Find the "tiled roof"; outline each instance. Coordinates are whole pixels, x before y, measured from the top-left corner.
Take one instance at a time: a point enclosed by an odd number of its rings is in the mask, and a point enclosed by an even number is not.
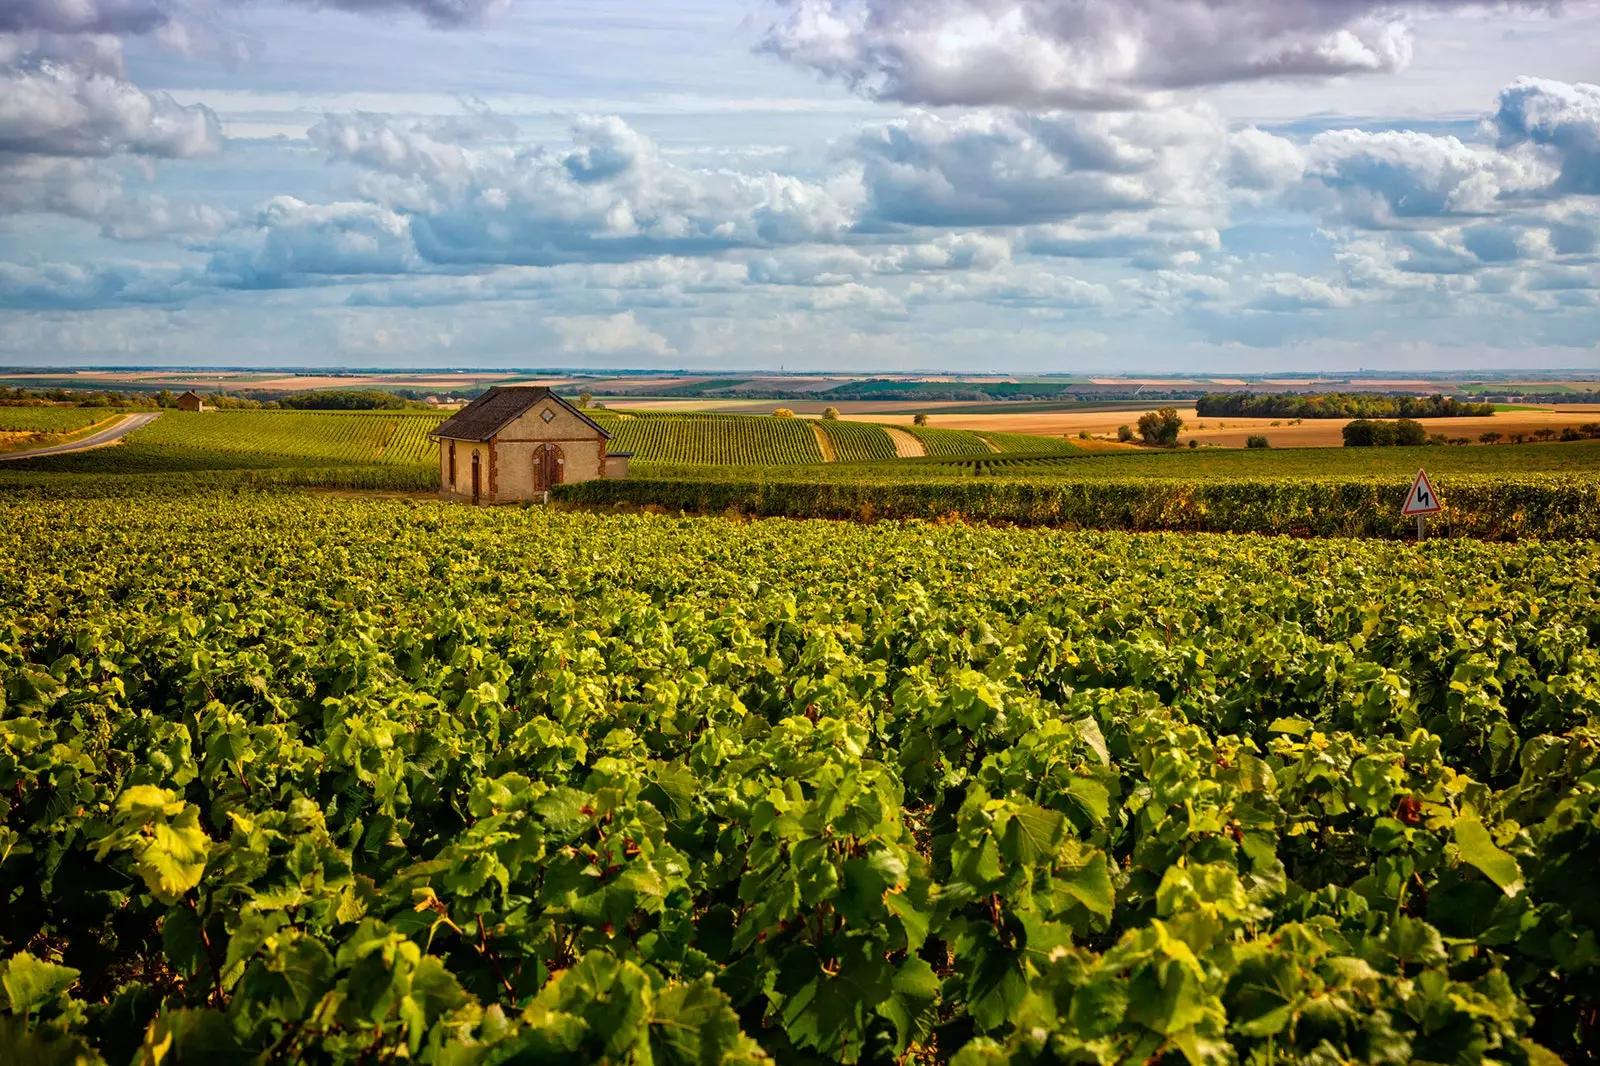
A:
[[[581,411],[544,386],[497,386],[490,389],[433,430],[434,436],[467,441],[488,441],[504,427],[541,400],[550,397],[579,417],[604,439],[610,439],[610,434]]]

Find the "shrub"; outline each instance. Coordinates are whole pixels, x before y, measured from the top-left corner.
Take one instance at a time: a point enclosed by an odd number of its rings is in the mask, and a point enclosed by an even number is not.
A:
[[[1081,429],[1077,435],[1080,440],[1088,440],[1092,439],[1091,433],[1086,429]]]
[[[1503,435],[1497,431],[1490,430],[1480,434],[1479,441],[1486,444],[1494,444],[1503,439]]]
[[[778,408],[773,411],[773,418],[791,419],[795,418],[795,414],[791,409],[785,408]]]
[[[1345,447],[1388,446],[1419,446],[1428,444],[1430,440],[1427,430],[1421,423],[1410,419],[1400,419],[1394,422],[1376,420],[1356,419],[1346,424],[1342,429]],[[1439,443],[1442,435],[1435,434],[1434,442]]]
[[[914,415],[913,424],[917,426],[926,426],[928,423],[928,415],[925,413],[918,413]]]
[[[1263,435],[1250,435],[1245,442],[1248,449],[1266,449],[1271,447],[1267,437]]]
[[[577,406],[582,409],[590,408],[593,401],[592,393],[586,391],[579,394]]]
[[[1164,447],[1171,447],[1176,445],[1183,423],[1175,408],[1168,406],[1142,415],[1138,421],[1139,433],[1147,444]]]
[[[1426,428],[1419,422],[1406,418],[1401,418],[1394,423],[1395,444],[1401,446],[1420,446],[1426,444],[1428,437]]]
[[[1562,441],[1575,441],[1583,439],[1583,434],[1577,429],[1568,425],[1561,430],[1559,438]]]
[[[1132,428],[1128,425],[1124,424],[1119,426],[1117,430],[1117,440],[1124,442],[1128,442],[1132,440],[1134,436]]]
[[[825,408],[822,414],[822,419],[832,421],[839,420],[840,414],[839,410],[835,407],[830,406]]]
[[[1199,441],[1195,438],[1191,438],[1188,442],[1188,447],[1191,449],[1196,449],[1199,445]]]

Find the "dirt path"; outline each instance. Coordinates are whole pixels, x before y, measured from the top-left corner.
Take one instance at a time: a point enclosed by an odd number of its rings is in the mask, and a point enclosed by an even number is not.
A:
[[[1002,453],[1002,449],[991,441],[985,436],[980,433],[978,436],[992,453]]]
[[[811,426],[825,462],[837,462],[837,457],[832,443],[823,429],[818,423],[812,421]]]
[[[903,430],[887,425],[881,426],[895,445],[897,457],[906,458],[923,457],[926,453],[923,443],[915,437]]]
[[[0,461],[4,461],[33,458],[89,450],[114,443],[127,434],[145,426],[161,415],[157,412],[129,416],[108,427],[79,440],[38,449],[0,454]]]

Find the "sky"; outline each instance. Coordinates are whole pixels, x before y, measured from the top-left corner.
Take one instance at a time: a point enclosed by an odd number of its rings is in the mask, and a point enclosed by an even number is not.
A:
[[[44,366],[622,367],[703,370],[1230,373],[1600,368],[1600,0],[1526,4],[1286,0],[0,0],[0,365]]]

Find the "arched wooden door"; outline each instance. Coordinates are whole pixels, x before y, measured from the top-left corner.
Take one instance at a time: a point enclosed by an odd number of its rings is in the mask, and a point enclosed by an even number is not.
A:
[[[541,492],[546,491],[552,487],[562,483],[564,479],[564,454],[560,446],[550,443],[544,443],[534,454],[535,490]]]

